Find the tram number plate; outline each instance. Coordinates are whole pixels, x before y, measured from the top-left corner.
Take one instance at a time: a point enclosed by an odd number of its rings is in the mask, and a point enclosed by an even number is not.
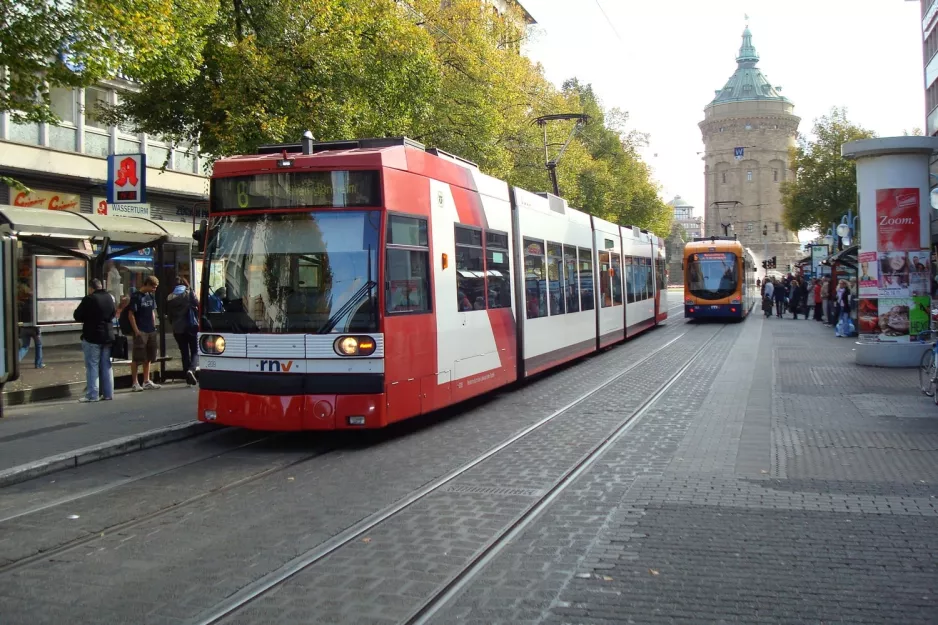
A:
[[[719,305],[711,305],[710,308],[713,309],[719,309]]]

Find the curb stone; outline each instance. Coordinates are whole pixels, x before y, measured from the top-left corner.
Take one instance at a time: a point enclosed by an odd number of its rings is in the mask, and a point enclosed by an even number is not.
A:
[[[63,470],[92,463],[98,461],[204,434],[221,428],[217,425],[195,421],[190,421],[119,438],[23,464],[0,471],[0,487],[4,487]]]

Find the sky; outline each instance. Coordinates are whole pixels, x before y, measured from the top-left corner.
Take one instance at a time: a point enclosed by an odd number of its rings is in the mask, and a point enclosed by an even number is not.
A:
[[[703,145],[698,124],[703,118],[703,110],[735,70],[746,14],[763,73],[794,103],[794,113],[801,118],[799,132],[809,135],[813,120],[836,106],[846,106],[848,119],[883,136],[901,135],[905,129],[924,128],[924,89],[920,7],[919,0],[787,0],[783,2],[759,0],[579,0],[519,0],[538,22],[525,54],[543,64],[547,78],[558,85],[573,76],[592,84],[606,108],[618,107],[629,112],[631,128],[650,134],[650,145],[641,152],[652,168],[665,202],[679,194],[695,207],[695,215],[702,216],[704,202]]]

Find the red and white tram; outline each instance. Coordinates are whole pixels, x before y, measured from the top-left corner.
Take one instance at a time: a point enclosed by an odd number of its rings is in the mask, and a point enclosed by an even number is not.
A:
[[[263,430],[312,430],[379,427],[456,403],[617,343],[667,319],[663,240],[637,228],[620,226],[573,209],[560,197],[524,191],[480,172],[474,164],[403,138],[267,147],[258,154],[223,159],[214,164],[209,221],[201,233],[205,246],[201,299],[199,420]]]

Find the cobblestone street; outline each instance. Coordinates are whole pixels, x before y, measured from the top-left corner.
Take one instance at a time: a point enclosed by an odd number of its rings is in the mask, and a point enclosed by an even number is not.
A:
[[[690,324],[674,318],[665,327],[528,384],[400,428],[361,436],[250,436],[228,430],[107,460],[4,488],[0,519],[0,602],[5,623],[547,623],[934,623],[938,605],[938,409],[918,391],[917,370],[862,369],[853,363],[853,343],[815,322],[752,318],[740,324]]]

